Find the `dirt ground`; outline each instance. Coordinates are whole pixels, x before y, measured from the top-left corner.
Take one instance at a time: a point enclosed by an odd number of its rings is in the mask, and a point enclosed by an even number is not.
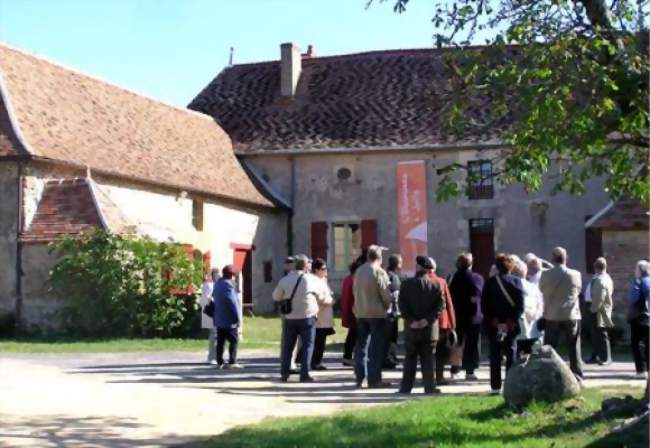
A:
[[[293,379],[288,383],[279,382],[278,354],[249,350],[241,358],[244,369],[236,371],[219,370],[202,362],[204,353],[153,353],[42,355],[24,355],[0,353],[0,447],[28,446],[45,447],[134,447],[176,445],[204,436],[217,434],[235,426],[257,422],[270,417],[328,414],[343,409],[382,404],[421,397],[422,388],[417,388],[409,398],[394,394],[396,389],[379,390],[355,389],[352,369],[341,366],[334,354],[327,361],[328,371],[314,373],[316,383],[302,384]],[[586,387],[620,384],[643,386],[644,381],[633,379],[634,368],[631,362],[620,362],[607,366],[586,366]],[[480,381],[459,383],[442,387],[443,393],[485,393],[489,390],[487,366],[482,366],[478,373]],[[385,378],[397,384],[402,371],[395,370],[386,372]]]

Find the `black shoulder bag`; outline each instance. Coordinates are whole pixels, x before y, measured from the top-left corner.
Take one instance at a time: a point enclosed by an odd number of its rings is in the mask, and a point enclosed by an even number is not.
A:
[[[281,314],[286,315],[292,313],[292,301],[295,295],[297,289],[301,281],[302,281],[303,275],[301,274],[298,279],[294,287],[289,299],[285,299],[280,302],[280,307],[279,309]]]

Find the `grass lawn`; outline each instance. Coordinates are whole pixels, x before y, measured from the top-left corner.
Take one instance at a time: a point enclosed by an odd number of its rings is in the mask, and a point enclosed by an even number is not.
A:
[[[0,339],[0,352],[25,353],[80,353],[123,352],[166,351],[198,351],[206,349],[206,339],[164,339],[160,338],[144,339],[126,339],[120,338],[100,340],[63,337],[25,337],[23,338]],[[276,316],[244,317],[244,337],[239,346],[244,349],[279,349],[281,329],[281,320]],[[344,341],[347,330],[340,327],[340,319],[336,321],[336,334],[328,338],[328,344],[338,344]]]
[[[504,447],[583,447],[605,436],[621,420],[599,420],[592,417],[604,397],[632,394],[638,399],[644,391],[639,388],[610,388],[598,390],[586,390],[584,397],[557,404],[532,404],[524,413],[516,413],[505,406],[500,396],[450,395],[363,410],[348,411],[329,417],[271,419],[258,424],[234,429],[196,445],[201,448],[220,447],[346,447]],[[626,440],[625,446],[648,446],[646,429],[645,441]],[[645,435],[636,433],[638,438]]]

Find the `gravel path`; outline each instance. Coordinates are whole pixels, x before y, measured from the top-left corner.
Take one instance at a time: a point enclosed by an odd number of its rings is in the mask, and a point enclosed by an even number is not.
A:
[[[0,353],[0,447],[28,446],[47,447],[117,447],[178,445],[198,437],[217,434],[235,426],[256,422],[269,417],[327,414],[343,409],[387,403],[418,398],[422,389],[418,387],[410,398],[395,395],[393,390],[355,390],[352,370],[339,364],[337,358],[329,358],[329,371],[313,373],[317,382],[309,384],[278,382],[278,359],[271,353],[247,351],[241,359],[244,369],[237,371],[221,371],[198,361],[203,359],[203,353],[153,353],[42,355],[23,355]],[[633,379],[633,365],[627,361],[604,367],[588,366],[586,372],[586,386],[591,387],[622,384],[641,387],[645,382]],[[478,382],[464,382],[442,387],[443,393],[484,393],[489,390],[487,367],[481,366]],[[386,378],[396,383],[402,373],[397,370],[387,372]]]

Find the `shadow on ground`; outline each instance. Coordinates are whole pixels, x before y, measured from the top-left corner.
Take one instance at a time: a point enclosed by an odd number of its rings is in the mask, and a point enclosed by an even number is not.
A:
[[[75,418],[58,415],[19,417],[7,415],[0,415],[1,426],[0,431],[0,447],[34,446],[43,447],[103,447],[122,448],[144,446],[157,446],[183,443],[189,440],[172,435],[155,438],[125,438],[124,433],[144,426],[131,418],[109,417],[95,417]]]

